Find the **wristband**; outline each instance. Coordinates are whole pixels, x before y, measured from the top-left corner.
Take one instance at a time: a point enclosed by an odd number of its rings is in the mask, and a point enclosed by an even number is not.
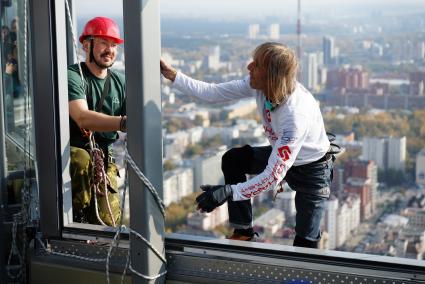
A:
[[[127,130],[126,124],[127,118],[126,116],[121,116],[120,124],[119,129],[122,132],[126,132]]]

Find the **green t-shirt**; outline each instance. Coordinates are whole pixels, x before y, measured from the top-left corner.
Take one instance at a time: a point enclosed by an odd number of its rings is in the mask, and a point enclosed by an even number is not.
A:
[[[87,99],[86,94],[91,94],[92,102],[88,101],[88,106],[90,110],[94,110],[101,97],[106,80],[98,78],[91,73],[83,61],[81,64],[84,76],[87,83],[85,88],[80,75],[78,64],[75,64],[68,67],[68,100],[71,101],[78,99]],[[123,75],[117,72],[111,71],[111,82],[109,92],[105,97],[101,112],[108,115],[117,116],[124,115],[126,114],[125,95],[125,80]],[[70,145],[82,148],[85,148],[89,140],[83,136],[81,130],[73,119],[69,116],[70,126]],[[118,136],[117,132],[95,132],[95,140],[100,146],[107,147],[116,140]]]

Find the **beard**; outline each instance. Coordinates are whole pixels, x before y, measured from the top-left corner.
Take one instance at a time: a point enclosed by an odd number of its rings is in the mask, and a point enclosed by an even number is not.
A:
[[[108,63],[106,63],[96,59],[97,58],[93,58],[94,60],[94,61],[98,67],[106,69],[106,68],[110,68],[115,62],[115,59],[113,59],[110,52],[104,52],[98,57],[102,58],[108,56],[110,56],[112,60]]]

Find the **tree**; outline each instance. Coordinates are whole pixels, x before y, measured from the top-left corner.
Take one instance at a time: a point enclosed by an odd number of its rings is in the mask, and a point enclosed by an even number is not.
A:
[[[170,160],[164,160],[163,165],[163,170],[166,171],[170,171],[176,168],[176,166],[174,162]]]
[[[166,209],[165,219],[166,225],[166,232],[172,232],[182,225],[186,224],[187,215],[192,212],[195,212],[196,208],[196,204],[195,200],[198,193],[196,192],[182,198],[178,203],[172,202]]]
[[[203,149],[201,145],[196,144],[194,145],[189,145],[186,149],[183,155],[186,158],[191,158],[196,155],[199,155],[203,153]]]
[[[194,122],[195,125],[198,126],[203,126],[204,120],[203,116],[199,115],[195,115]]]

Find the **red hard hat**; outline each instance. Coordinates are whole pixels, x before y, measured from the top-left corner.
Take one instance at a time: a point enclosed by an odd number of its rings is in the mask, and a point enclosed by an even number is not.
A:
[[[109,18],[103,17],[96,17],[87,22],[81,35],[78,40],[82,43],[85,38],[89,36],[97,36],[109,38],[113,40],[118,44],[124,43],[124,40],[120,38],[120,34],[118,26],[115,21]]]

